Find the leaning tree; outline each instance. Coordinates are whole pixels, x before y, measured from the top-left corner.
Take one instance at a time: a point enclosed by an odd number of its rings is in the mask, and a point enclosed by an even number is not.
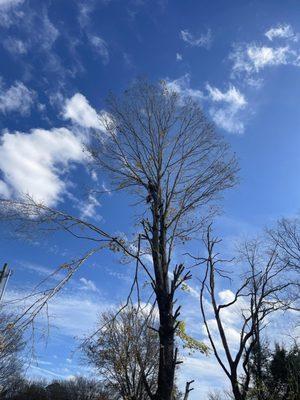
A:
[[[174,247],[187,241],[201,228],[203,221],[213,210],[213,204],[225,189],[232,187],[236,182],[237,162],[228,145],[216,132],[213,125],[207,120],[200,106],[192,98],[181,95],[169,89],[166,81],[153,84],[143,80],[137,80],[120,96],[109,96],[106,111],[99,114],[100,124],[105,127],[106,134],[94,133],[87,147],[94,170],[98,168],[100,174],[108,174],[115,189],[126,190],[137,199],[137,208],[139,215],[139,227],[136,241],[129,243],[115,235],[104,232],[102,228],[90,221],[86,221],[63,212],[51,209],[30,199],[23,201],[1,201],[1,213],[3,219],[19,222],[18,226],[21,231],[28,222],[32,225],[55,225],[84,240],[90,240],[94,245],[84,256],[58,268],[65,273],[64,282],[44,292],[42,297],[34,298],[34,304],[21,320],[26,324],[43,308],[46,303],[70,278],[88,257],[103,249],[103,243],[107,243],[111,249],[120,249],[127,255],[136,260],[136,271],[142,268],[147,275],[154,293],[159,315],[159,326],[157,330],[160,344],[156,391],[152,392],[145,381],[146,388],[150,399],[171,400],[173,396],[175,370],[178,362],[174,337],[179,325],[180,307],[174,308],[176,289],[192,276],[182,264],[174,265],[173,257]],[[137,284],[137,272],[134,279]]]

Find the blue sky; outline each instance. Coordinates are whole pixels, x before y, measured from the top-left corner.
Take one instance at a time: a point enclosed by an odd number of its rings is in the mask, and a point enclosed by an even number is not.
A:
[[[58,207],[92,220],[107,230],[132,233],[131,218],[133,213],[129,197],[124,194],[111,194],[105,176],[91,170],[81,149],[91,129],[101,131],[96,112],[105,109],[104,100],[108,91],[121,92],[135,76],[144,75],[153,80],[164,79],[183,95],[189,94],[198,101],[237,154],[241,166],[239,186],[225,195],[223,203],[224,213],[216,224],[228,248],[232,248],[234,240],[244,235],[255,234],[281,216],[293,215],[298,212],[300,201],[299,177],[300,117],[299,109],[300,81],[300,11],[298,1],[264,1],[118,0],[52,1],[0,0],[0,127],[1,133],[0,156],[0,195],[14,199],[28,193],[54,207]],[[80,337],[92,328],[101,310],[120,303],[127,294],[132,268],[128,265],[120,265],[116,257],[105,253],[90,260],[49,308],[54,322],[46,345],[43,341],[37,348],[38,364],[30,366],[28,373],[35,376],[62,377],[88,372],[80,362],[80,355],[74,351],[78,342],[74,337]],[[29,290],[59,264],[84,251],[86,245],[62,234],[55,237],[41,237],[30,243],[2,238],[0,248],[2,262],[8,262],[14,271],[7,297]],[[187,356],[185,370],[181,373],[180,384],[186,378],[196,378],[196,396],[210,388],[222,385],[223,375],[217,370],[212,357]],[[192,295],[184,300],[192,333],[201,337],[201,322],[198,316],[197,299]],[[98,199],[88,194],[88,188],[94,185],[107,189],[105,194]]]

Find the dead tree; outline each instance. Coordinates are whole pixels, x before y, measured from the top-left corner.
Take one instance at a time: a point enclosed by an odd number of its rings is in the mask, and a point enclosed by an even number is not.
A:
[[[256,357],[255,361],[256,375],[257,381],[253,383],[259,388],[261,383],[259,373],[260,369],[259,348],[261,341],[260,336],[270,314],[282,308],[282,304],[278,299],[279,295],[291,284],[281,280],[282,276],[286,269],[286,264],[281,262],[275,249],[265,252],[257,241],[245,243],[243,249],[243,259],[245,263],[245,271],[242,276],[242,282],[232,294],[232,299],[225,303],[219,305],[217,298],[216,281],[217,277],[225,278],[227,270],[221,265],[227,262],[221,259],[216,247],[221,240],[212,238],[210,226],[203,241],[208,255],[198,261],[206,266],[200,292],[200,305],[206,331],[216,359],[230,381],[233,395],[235,400],[246,400],[251,381],[250,360],[255,351]],[[241,322],[238,328],[239,334],[239,341],[235,345],[236,349],[231,348],[222,313],[222,310],[230,309],[230,307],[237,307]],[[216,333],[208,322],[209,314],[206,306],[206,299],[212,306],[212,318],[216,325]],[[221,351],[217,346],[217,340],[221,341]]]
[[[139,199],[141,244],[128,244],[91,223],[69,215],[61,211],[52,210],[34,202],[13,202],[2,202],[2,217],[11,220],[18,219],[22,227],[23,217],[27,214],[26,222],[34,225],[55,226],[63,229],[78,238],[89,240],[95,245],[89,254],[102,250],[103,244],[108,243],[111,247],[120,249],[137,261],[137,268],[142,268],[146,273],[154,291],[159,313],[159,326],[158,331],[160,346],[157,391],[148,395],[153,400],[171,400],[173,396],[174,377],[177,360],[177,351],[174,339],[179,322],[180,307],[174,308],[176,291],[183,282],[192,277],[182,264],[176,266],[172,265],[172,257],[175,244],[183,244],[192,238],[202,225],[202,220],[212,212],[212,202],[220,197],[224,190],[232,187],[236,182],[237,163],[228,146],[215,131],[213,125],[207,121],[199,105],[189,98],[169,90],[164,82],[153,84],[141,80],[136,82],[120,97],[110,96],[107,103],[107,112],[98,116],[106,130],[106,136],[95,134],[91,140],[88,150],[91,156],[93,168],[99,167],[100,173],[107,172],[117,190],[127,190]],[[145,263],[142,253],[145,248],[149,250],[152,261],[151,265]],[[74,263],[74,268],[66,269],[70,277],[73,272],[85,258]],[[55,293],[51,291],[47,294],[51,297]]]
[[[286,292],[284,300],[286,307],[295,311],[300,311],[300,258],[300,218],[283,218],[278,221],[275,227],[267,231],[273,245],[277,247],[278,255],[282,261],[287,264],[287,269],[286,280],[289,280],[291,284],[288,292]]]

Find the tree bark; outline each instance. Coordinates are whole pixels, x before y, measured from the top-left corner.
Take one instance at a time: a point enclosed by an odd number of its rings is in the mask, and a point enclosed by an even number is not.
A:
[[[173,308],[169,298],[164,294],[158,295],[158,305],[160,312],[160,326],[159,330],[160,346],[160,355],[158,377],[158,384],[156,396],[157,399],[166,400],[171,400],[173,397],[173,387],[175,368],[175,360],[174,358],[175,354],[174,335]]]
[[[173,400],[174,380],[176,363],[175,348],[175,327],[176,319],[173,314],[173,292],[170,288],[170,283],[168,273],[169,267],[167,257],[166,233],[165,220],[163,212],[163,203],[161,197],[161,189],[158,181],[157,188],[157,192],[152,204],[152,255],[155,274],[155,285],[154,289],[156,293],[160,321],[159,332],[160,349],[157,391],[154,398],[158,400]]]

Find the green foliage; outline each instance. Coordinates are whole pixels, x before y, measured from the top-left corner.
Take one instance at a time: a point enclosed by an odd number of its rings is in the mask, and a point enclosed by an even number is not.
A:
[[[202,342],[192,337],[186,333],[186,326],[185,322],[181,321],[179,324],[177,331],[177,336],[181,339],[183,343],[183,347],[189,350],[189,354],[191,354],[197,351],[198,351],[203,354],[208,354],[209,350],[208,346],[207,346]]]
[[[296,345],[289,349],[286,348],[277,344],[273,352],[268,349],[264,348],[263,347],[261,356],[263,361],[262,366],[262,377],[261,381],[257,380],[257,371],[253,367],[251,374],[253,383],[248,398],[250,400],[256,400],[260,399],[267,400],[300,400],[300,348]]]

